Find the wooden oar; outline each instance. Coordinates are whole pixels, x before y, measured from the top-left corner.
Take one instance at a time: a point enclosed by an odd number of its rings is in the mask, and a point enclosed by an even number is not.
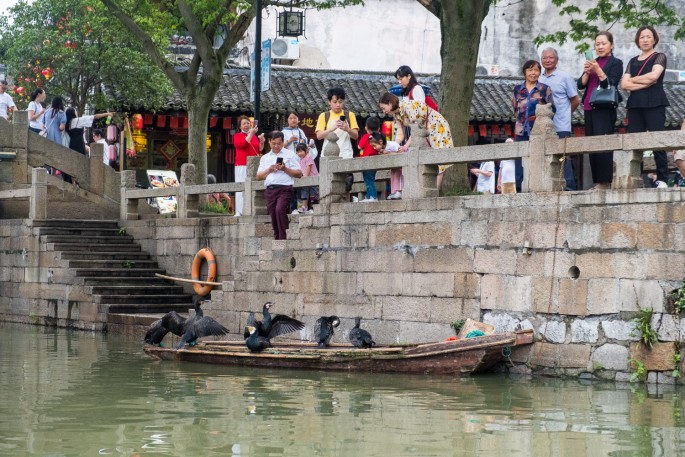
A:
[[[166,279],[168,279],[179,282],[183,282],[204,285],[209,285],[217,287],[221,287],[222,283],[213,282],[180,278],[164,275],[155,272],[155,276]]]

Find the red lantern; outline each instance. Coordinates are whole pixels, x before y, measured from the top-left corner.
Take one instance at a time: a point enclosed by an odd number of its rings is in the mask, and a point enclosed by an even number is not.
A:
[[[142,130],[143,128],[143,118],[141,114],[134,114],[132,117],[132,126],[134,130]]]
[[[20,94],[20,95],[25,93],[25,88],[21,86],[20,86],[15,89],[15,93]]]
[[[47,80],[51,79],[52,75],[53,75],[53,71],[48,67],[48,68],[42,70],[41,73],[45,78]]]
[[[382,125],[381,131],[388,139],[392,138],[394,125],[392,121],[384,121]]]

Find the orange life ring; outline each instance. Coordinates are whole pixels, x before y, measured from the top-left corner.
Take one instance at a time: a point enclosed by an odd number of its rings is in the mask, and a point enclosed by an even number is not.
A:
[[[200,280],[200,270],[203,259],[206,259],[208,264],[208,276],[206,281],[213,282],[216,280],[216,275],[217,269],[215,257],[212,251],[208,248],[202,248],[195,255],[192,265],[192,280]],[[213,287],[209,285],[194,284],[193,287],[196,294],[201,296],[205,296],[209,294]]]

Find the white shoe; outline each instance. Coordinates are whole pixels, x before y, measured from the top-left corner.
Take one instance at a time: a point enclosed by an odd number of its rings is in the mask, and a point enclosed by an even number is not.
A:
[[[302,213],[298,212],[300,211],[296,209],[292,211],[291,215],[298,215]]]
[[[397,191],[399,192],[391,193],[391,194],[387,196],[387,200],[399,200],[402,198],[402,194],[401,191]]]
[[[377,198],[371,197],[367,197],[360,201],[363,202],[377,202],[378,200]]]
[[[304,214],[314,214],[314,211],[310,209],[311,210],[307,210]]]
[[[662,181],[656,181],[655,184],[657,189],[661,189],[668,188],[668,184]]]
[[[352,198],[352,202],[357,203],[359,201],[358,198],[359,197],[353,196]]]

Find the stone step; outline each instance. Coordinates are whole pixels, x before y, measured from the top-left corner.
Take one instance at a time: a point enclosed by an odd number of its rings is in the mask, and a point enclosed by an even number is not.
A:
[[[126,235],[125,233],[121,234],[118,227],[107,228],[89,227],[38,227],[36,230],[39,235],[78,235],[82,237],[100,236],[117,237],[122,237]]]
[[[62,251],[60,254],[60,259],[67,260],[118,260],[123,261],[128,260],[132,261],[149,260],[150,258],[149,254],[141,252],[96,252],[74,251]]]
[[[104,244],[93,244],[83,242],[85,243],[48,243],[47,250],[58,251],[68,251],[72,252],[77,251],[95,252],[104,248]],[[115,244],[107,244],[105,249],[109,252],[115,251],[126,252],[141,252],[141,246],[130,242],[125,244],[119,243]]]
[[[68,260],[68,267],[79,269],[85,268],[104,269],[116,269],[120,268],[129,269],[154,268],[158,267],[157,262],[153,260],[130,260],[108,259],[93,260],[89,259],[85,260]]]
[[[187,315],[192,307],[189,298],[188,302],[183,304],[179,303],[140,303],[118,304],[100,304],[98,310],[101,312],[111,314],[111,313],[122,314],[149,314],[153,313],[162,315],[171,311],[175,311]]]
[[[165,270],[157,268],[129,268],[131,269],[123,268],[81,268],[79,269],[75,269],[75,275],[79,277],[108,277],[112,278],[127,277],[143,277],[147,278],[154,277],[155,273],[165,274]]]
[[[61,219],[50,219],[46,220],[32,220],[32,227],[65,227],[69,228],[78,227],[103,228],[118,228],[118,221],[114,220],[83,220]]]
[[[182,294],[139,295],[99,295],[94,296],[96,302],[104,304],[139,304],[143,303],[147,304],[156,303],[165,304],[163,303],[172,304],[185,303],[187,307],[192,307],[191,299],[191,295],[182,293]]]
[[[46,243],[71,243],[84,242],[95,245],[112,244],[121,244],[134,243],[134,239],[130,235],[118,236],[120,235],[110,236],[95,236],[73,235],[42,235],[42,240]]]
[[[141,277],[119,277],[91,276],[89,277],[79,277],[75,279],[75,285],[94,286],[125,286],[138,287],[164,285],[168,287],[174,286],[174,283],[164,279],[153,276]]]
[[[174,286],[166,284],[152,285],[147,284],[135,285],[118,285],[118,281],[116,285],[98,285],[89,287],[89,293],[96,295],[128,295],[133,296],[156,295],[161,295],[165,293],[175,295],[184,294],[184,289],[180,286]]]

